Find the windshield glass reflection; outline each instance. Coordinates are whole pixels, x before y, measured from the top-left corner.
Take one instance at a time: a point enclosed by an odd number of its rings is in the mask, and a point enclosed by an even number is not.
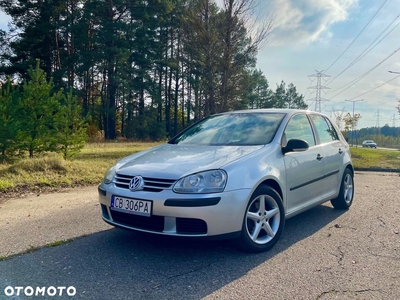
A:
[[[174,144],[217,145],[261,145],[270,143],[275,135],[276,131],[280,124],[285,114],[281,113],[232,113],[212,116],[194,125],[170,141],[169,143]]]

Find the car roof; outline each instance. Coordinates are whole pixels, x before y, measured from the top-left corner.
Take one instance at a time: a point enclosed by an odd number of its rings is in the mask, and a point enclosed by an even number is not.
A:
[[[239,110],[226,112],[220,113],[218,114],[233,114],[238,113],[242,114],[253,113],[281,113],[291,115],[298,113],[315,114],[327,116],[321,113],[309,110],[298,109],[280,108],[269,108],[267,109],[253,109]]]

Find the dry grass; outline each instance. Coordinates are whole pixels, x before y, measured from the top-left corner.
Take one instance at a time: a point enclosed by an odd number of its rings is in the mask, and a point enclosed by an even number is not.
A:
[[[61,155],[51,153],[42,155],[32,159],[26,158],[10,163],[2,163],[0,166],[0,196],[4,196],[8,194],[20,193],[27,190],[40,191],[48,189],[54,189],[84,185],[99,184],[102,180],[105,173],[116,161],[123,157],[159,144],[160,143],[103,143],[89,144],[83,149],[79,155],[72,160],[63,160]]]

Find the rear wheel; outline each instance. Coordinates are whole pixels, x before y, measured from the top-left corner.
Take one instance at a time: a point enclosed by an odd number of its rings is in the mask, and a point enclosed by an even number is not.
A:
[[[331,200],[331,204],[332,204],[334,208],[341,209],[347,209],[352,205],[354,193],[354,183],[353,174],[350,169],[346,169],[344,172],[342,179],[340,190],[338,197],[335,199]]]
[[[272,188],[268,186],[260,186],[254,192],[247,206],[242,226],[241,236],[238,241],[241,248],[247,251],[254,252],[260,252],[268,250],[276,244],[282,233],[285,221],[284,209],[282,204],[282,200],[278,193]]]

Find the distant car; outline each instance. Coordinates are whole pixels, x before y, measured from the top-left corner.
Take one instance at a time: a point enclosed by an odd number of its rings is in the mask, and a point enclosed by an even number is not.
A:
[[[372,140],[366,140],[362,142],[362,146],[364,147],[377,148],[377,144]]]
[[[239,246],[253,252],[268,250],[275,245],[282,233],[286,219],[329,200],[336,209],[347,209],[352,205],[354,190],[353,177],[354,173],[349,146],[339,131],[327,116],[315,112],[284,109],[267,109],[230,112],[213,115],[193,125],[166,143],[124,158],[110,168],[98,189],[102,217],[104,221],[114,226],[155,234],[191,238],[237,237]]]

